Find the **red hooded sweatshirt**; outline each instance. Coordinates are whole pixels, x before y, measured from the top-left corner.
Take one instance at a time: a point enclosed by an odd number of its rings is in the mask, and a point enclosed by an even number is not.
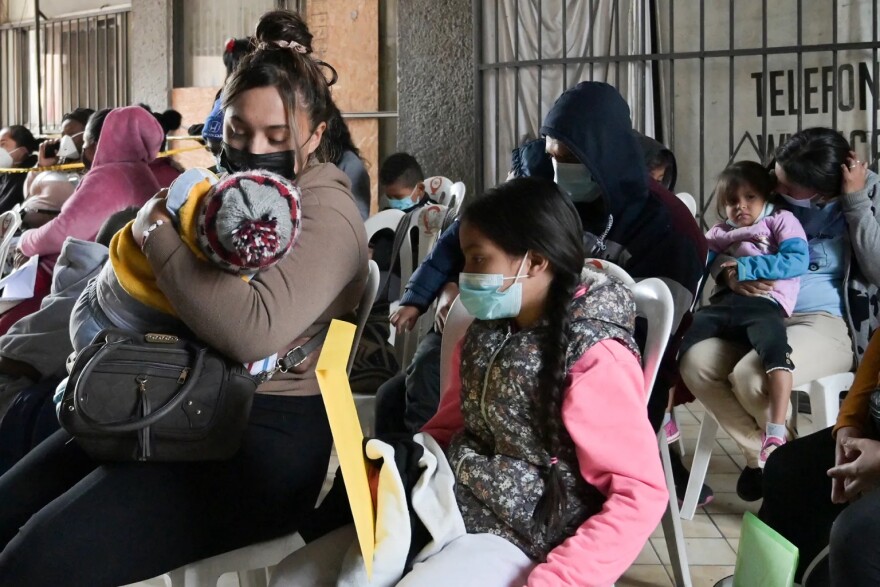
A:
[[[160,187],[149,165],[156,157],[164,141],[163,129],[153,115],[137,105],[112,110],[107,116],[98,142],[92,167],[83,178],[73,195],[63,204],[59,215],[41,227],[25,231],[18,246],[26,256],[42,256],[41,263],[53,265],[67,236],[89,241],[94,240],[101,226],[112,214],[132,206],[140,207],[159,191]]]

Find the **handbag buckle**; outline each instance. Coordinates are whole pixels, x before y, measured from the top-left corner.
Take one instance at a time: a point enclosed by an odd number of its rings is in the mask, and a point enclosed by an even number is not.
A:
[[[302,346],[296,346],[288,351],[284,356],[278,360],[276,369],[282,373],[286,373],[290,370],[299,366],[308,358],[308,354],[303,350]]]

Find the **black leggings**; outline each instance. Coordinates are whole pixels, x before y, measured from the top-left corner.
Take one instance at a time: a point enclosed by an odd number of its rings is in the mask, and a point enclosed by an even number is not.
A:
[[[99,464],[87,457],[64,430],[53,434],[0,479],[0,585],[111,587],[145,580],[198,560],[295,531],[303,519],[311,514],[327,471],[332,440],[321,396],[288,397],[257,394],[241,449],[232,460],[212,463],[133,463]]]

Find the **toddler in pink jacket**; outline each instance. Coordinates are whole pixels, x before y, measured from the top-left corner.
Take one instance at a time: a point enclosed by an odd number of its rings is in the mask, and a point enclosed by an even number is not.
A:
[[[788,211],[776,209],[771,201],[775,181],[765,168],[756,162],[742,161],[730,165],[720,174],[716,189],[716,199],[719,215],[728,219],[717,224],[706,234],[710,252],[709,264],[718,254],[736,258],[722,265],[728,273],[726,283],[762,280],[774,281],[772,289],[761,295],[751,296],[741,295],[729,290],[714,294],[711,304],[695,313],[694,320],[683,341],[679,356],[683,356],[693,345],[711,338],[740,341],[751,346],[760,356],[768,378],[770,407],[759,459],[759,467],[763,468],[770,453],[786,442],[785,420],[792,387],[792,373],[791,348],[788,344],[784,319],[790,317],[795,306],[800,283],[799,276],[808,271],[809,253],[805,232],[799,221]]]

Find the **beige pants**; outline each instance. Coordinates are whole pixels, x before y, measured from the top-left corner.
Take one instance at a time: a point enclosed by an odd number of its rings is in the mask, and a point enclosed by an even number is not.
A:
[[[690,390],[714,416],[721,426],[740,447],[749,467],[757,467],[762,434],[765,430],[769,415],[769,396],[765,389],[767,379],[759,355],[745,346],[713,337],[692,347],[681,360],[680,366],[682,378]],[[793,383],[795,387],[826,376],[849,371],[853,368],[853,356],[850,337],[844,319],[824,313],[795,314],[785,320],[788,343],[792,350],[792,360],[794,364]]]

